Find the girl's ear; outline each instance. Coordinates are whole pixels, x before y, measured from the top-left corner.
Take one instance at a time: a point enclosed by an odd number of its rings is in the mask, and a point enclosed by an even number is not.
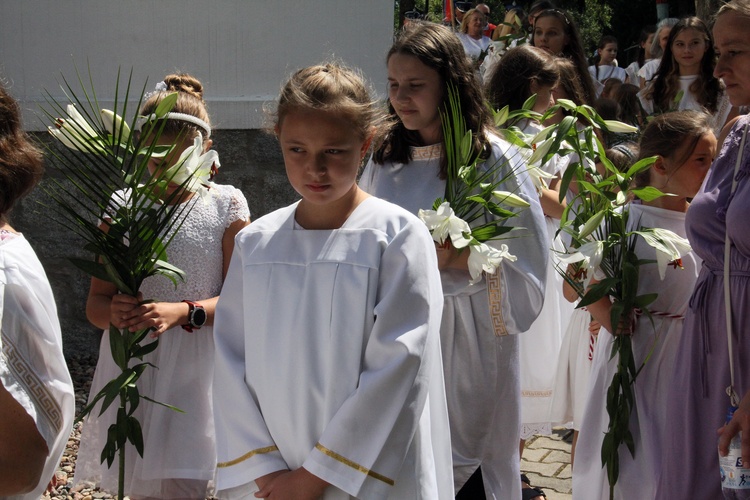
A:
[[[656,161],[652,164],[651,169],[659,175],[663,176],[667,176],[667,167],[664,156],[658,155]]]
[[[536,94],[538,93],[540,89],[540,85],[539,85],[536,77],[531,77],[529,85],[529,89],[530,95],[532,94]]]
[[[366,139],[363,144],[360,151],[360,160],[364,159],[364,157],[366,154],[372,142],[373,138],[373,134],[371,133]]]
[[[203,151],[204,153],[210,150],[213,144],[213,140],[212,139],[208,139],[204,141],[204,147]]]

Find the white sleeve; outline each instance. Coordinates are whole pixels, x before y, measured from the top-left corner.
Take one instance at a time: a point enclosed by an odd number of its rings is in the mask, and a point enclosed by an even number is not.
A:
[[[378,291],[374,311],[375,320],[363,354],[362,369],[357,388],[331,418],[315,447],[303,464],[306,469],[353,496],[362,499],[387,497],[401,469],[423,413],[431,380],[429,376],[440,362],[439,335],[443,298],[433,243],[425,227],[416,219],[397,234],[383,252],[380,268],[371,272],[378,272]]]
[[[541,311],[544,299],[547,260],[549,256],[549,242],[544,215],[538,197],[528,173],[526,164],[522,162],[522,156],[516,150],[512,145],[502,154],[509,166],[499,172],[507,178],[498,189],[515,193],[528,202],[531,206],[519,211],[517,216],[508,220],[507,224],[515,227],[522,228],[509,233],[510,238],[487,242],[495,247],[506,243],[511,254],[518,258],[515,262],[504,260],[499,270],[499,275],[487,275],[490,312],[498,311],[502,314],[493,314],[493,325],[497,335],[515,334],[527,331]]]
[[[253,491],[255,487],[254,480],[269,473],[288,468],[269,433],[256,401],[246,382],[245,349],[245,333],[243,269],[243,249],[240,243],[241,232],[235,242],[235,248],[217,306],[214,321],[215,367],[213,386],[214,415],[217,446],[217,490],[226,490],[245,485]]]

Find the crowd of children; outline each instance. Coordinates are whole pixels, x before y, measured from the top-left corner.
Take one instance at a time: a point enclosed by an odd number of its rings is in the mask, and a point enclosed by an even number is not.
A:
[[[750,252],[743,224],[750,156],[744,107],[750,104],[748,0],[733,0],[719,11],[713,32],[697,17],[666,21],[642,31],[639,58],[626,69],[617,64],[618,39],[604,36],[590,67],[573,17],[547,2],[534,2],[527,41],[517,35],[482,73],[472,51],[492,48],[481,9],[465,9],[460,35],[440,24],[413,21],[399,33],[384,59],[388,106],[381,105],[359,72],[332,61],[297,70],[285,84],[268,119],[282,151],[287,177],[300,200],[251,222],[245,195],[233,186],[214,184],[206,198],[173,183],[152,194],[166,204],[191,206],[180,226],[171,233],[170,262],[189,274],[178,287],[158,276],[147,278],[136,297],[119,293],[113,283],[93,277],[85,313],[104,333],[91,391],[92,397],[119,373],[110,351],[109,327],[149,330],[161,344],[143,360],[156,366],[137,381],[142,394],[153,401],[167,401],[183,411],[145,402],[132,411],[142,425],[143,453],[128,453],[124,491],[132,499],[227,499],[474,498],[540,499],[545,493],[529,484],[519,467],[525,439],[563,425],[574,429],[573,498],[597,500],[609,496],[607,474],[600,457],[607,420],[607,389],[619,359],[609,354],[616,335],[631,335],[635,362],[646,361],[633,388],[635,405],[628,425],[638,452],[634,459],[623,446],[614,498],[717,498],[721,493],[715,430],[723,424],[727,383],[737,387],[739,410],[721,432],[721,451],[739,430],[750,445],[747,342],[742,341],[744,311],[750,310],[746,284]],[[638,239],[633,250],[643,262],[637,294],[658,294],[648,317],[636,316],[631,324],[612,325],[609,296],[576,310],[577,293],[560,273],[566,243],[558,230],[579,186],[562,182],[567,170],[582,159],[560,152],[540,166],[548,182],[536,187],[526,155],[497,131],[490,109],[519,109],[533,97],[532,113],[542,115],[560,99],[594,106],[602,116],[637,126],[637,134],[601,136],[609,161],[624,172],[641,158],[657,158],[636,180],[637,188],[656,188],[669,196],[628,203],[630,227],[664,228],[689,239],[694,250],[660,275],[653,247]],[[6,218],[11,206],[39,180],[40,156],[20,130],[15,102],[0,88],[0,148],[0,264],[1,280],[0,460],[24,446],[14,482],[3,469],[1,497],[37,499],[58,459],[72,418],[70,378],[61,366],[59,325],[43,271],[23,240]],[[473,276],[472,254],[454,240],[438,241],[418,215],[444,196],[451,180],[446,114],[455,95],[478,170],[525,205],[503,223],[513,228],[513,238],[485,242],[492,250],[508,255],[494,272]],[[212,129],[200,81],[186,74],[168,75],[144,101],[140,113],[164,131],[153,143],[176,146],[168,156],[151,158],[150,175],[169,169],[196,140],[209,152]],[[101,463],[101,452],[117,416],[115,407],[85,418],[74,480],[115,492],[118,472]],[[565,117],[562,109],[544,125],[530,117],[515,125],[530,136]],[[102,232],[129,197],[116,191],[100,221]],[[474,224],[497,222],[500,211],[485,210]],[[171,112],[157,115],[161,102],[178,94]],[[30,379],[18,371],[20,365],[32,367]],[[52,389],[37,392],[29,379]],[[31,343],[45,339],[47,352]]]

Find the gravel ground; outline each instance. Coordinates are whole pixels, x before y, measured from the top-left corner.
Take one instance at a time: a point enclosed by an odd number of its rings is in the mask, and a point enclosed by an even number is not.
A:
[[[110,494],[95,490],[79,487],[72,489],[71,487],[80,438],[82,424],[77,422],[70,436],[56,475],[58,485],[50,492],[46,493],[41,499],[62,500],[87,500],[113,498]],[[75,390],[76,410],[77,415],[86,403],[97,360],[94,356],[82,356],[68,360],[68,366],[73,382]]]

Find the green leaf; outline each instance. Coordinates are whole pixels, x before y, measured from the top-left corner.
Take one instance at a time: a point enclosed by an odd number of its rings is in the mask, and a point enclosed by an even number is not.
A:
[[[128,361],[126,351],[127,351],[124,331],[120,331],[115,325],[110,324],[109,332],[110,348],[114,362],[123,371],[127,369]]]
[[[130,416],[128,419],[128,427],[129,431],[128,435],[128,439],[133,445],[140,456],[143,457],[143,451],[144,447],[143,436],[141,426],[138,420],[134,417]]]
[[[664,193],[658,189],[649,185],[644,187],[631,189],[632,193],[639,198],[647,202],[649,202],[663,196],[675,196],[675,195]]]
[[[171,92],[163,98],[156,108],[154,112],[157,118],[161,118],[171,111],[176,103],[178,98],[178,92]]]

